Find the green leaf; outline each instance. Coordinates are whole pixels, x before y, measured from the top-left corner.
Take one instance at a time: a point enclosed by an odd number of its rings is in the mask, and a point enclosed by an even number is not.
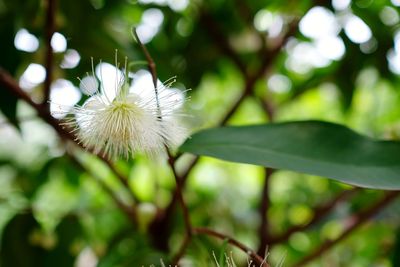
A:
[[[229,161],[259,165],[279,169],[285,169],[315,175],[322,176],[353,185],[369,188],[396,190],[400,189],[400,142],[375,140],[362,136],[343,126],[326,122],[314,121],[303,121],[299,122],[292,122],[252,126],[213,128],[196,133],[181,146],[180,151],[214,157]]]

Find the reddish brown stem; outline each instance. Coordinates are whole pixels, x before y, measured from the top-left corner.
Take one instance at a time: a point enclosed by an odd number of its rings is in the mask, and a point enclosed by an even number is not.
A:
[[[265,173],[264,184],[262,192],[261,201],[259,210],[260,218],[261,216],[261,221],[258,232],[259,232],[260,242],[258,250],[258,254],[262,256],[263,257],[265,257],[266,250],[268,246],[269,238],[270,240],[269,233],[269,229],[268,210],[270,203],[269,193],[270,187],[269,188],[270,183],[269,183],[272,173],[273,175],[274,170],[270,168],[265,168]]]
[[[193,228],[193,233],[196,234],[202,234],[214,237],[223,240],[227,240],[227,242],[234,246],[238,248],[250,256],[255,262],[257,264],[261,267],[270,267],[270,266],[263,258],[250,248],[229,236],[215,231],[207,228],[199,227],[195,227],[197,228]]]
[[[183,194],[179,175],[177,173],[175,166],[175,160],[172,155],[168,153],[168,158],[169,156],[168,162],[170,166],[174,176],[176,184],[176,189],[179,203],[180,203],[182,209],[184,220],[186,230],[186,234],[191,237],[192,232],[192,228],[190,220],[190,216],[189,211],[183,197]]]
[[[261,64],[257,71],[252,74],[243,73],[245,80],[245,86],[240,96],[233,105],[230,109],[221,120],[220,125],[225,125],[232,116],[236,111],[244,100],[249,96],[253,94],[253,90],[256,83],[265,74],[272,64],[275,59],[279,54],[282,48],[286,43],[289,37],[291,37],[297,30],[297,26],[298,24],[297,21],[291,24],[287,33],[283,36],[275,47],[269,51],[264,51],[264,57],[261,62]]]
[[[42,104],[45,108],[48,113],[50,113],[49,106],[50,106],[48,102],[50,98],[51,85],[53,77],[54,59],[52,46],[51,45],[51,40],[53,35],[55,31],[55,22],[56,4],[56,0],[47,0],[46,28],[46,50],[45,59],[46,77],[44,83],[44,98]]]
[[[158,215],[154,222],[153,222],[151,227],[154,238],[156,238],[158,248],[162,250],[166,250],[167,246],[167,242],[169,234],[170,228],[170,224],[175,207],[179,201],[180,197],[178,190],[178,188],[176,188],[173,193],[172,199],[168,206],[162,211]],[[178,181],[180,188],[180,192],[184,187],[188,176],[193,167],[195,166],[199,159],[197,156],[180,176],[175,170],[175,174],[179,177],[174,181]]]
[[[384,197],[380,200],[366,209],[359,212],[350,216],[346,221],[348,222],[348,226],[341,235],[337,238],[333,240],[328,240],[323,243],[315,250],[292,266],[300,267],[305,265],[321,256],[325,252],[347,237],[363,224],[367,222],[371,218],[392,202],[400,195],[400,191],[392,191],[386,193]]]
[[[158,85],[157,84],[157,76],[156,65],[149,52],[147,48],[142,42],[137,33],[135,28],[132,28],[132,32],[135,39],[139,45],[143,52],[147,61],[149,70],[152,76],[153,85],[154,85],[156,92],[157,93],[158,93],[157,90]]]
[[[192,169],[197,163],[199,159],[199,158],[197,155],[194,160],[190,163],[184,172],[179,176],[179,180],[178,178],[181,188],[182,188],[185,186],[187,179]],[[165,210],[165,214],[172,214],[174,208],[178,200],[178,195],[176,191],[176,189],[173,195],[173,197],[171,201]]]
[[[176,192],[177,198],[182,210],[185,226],[186,232],[185,237],[180,249],[176,255],[173,259],[173,266],[176,265],[184,254],[188,245],[189,245],[192,235],[192,226],[191,224],[189,210],[184,200],[183,195],[181,184],[181,180],[178,174],[177,173],[175,166],[175,160],[172,155],[168,152],[168,158],[169,156],[168,162],[170,166],[174,176],[176,184]]]

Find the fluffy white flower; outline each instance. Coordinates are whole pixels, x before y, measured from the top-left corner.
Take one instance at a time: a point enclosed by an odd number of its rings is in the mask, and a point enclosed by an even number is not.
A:
[[[141,70],[135,74],[124,73],[115,66],[105,63],[100,63],[93,72],[93,76],[88,76],[81,80],[81,90],[91,95],[82,106],[75,106],[70,113],[74,114],[75,119],[66,120],[65,125],[72,126],[79,142],[85,147],[93,149],[94,153],[100,153],[114,159],[121,156],[128,158],[131,154],[142,153],[152,156],[162,153],[166,147],[176,147],[186,136],[186,130],[180,124],[177,119],[179,112],[184,100],[183,93],[176,89],[170,88],[173,79],[164,84],[158,81],[157,89],[158,97],[156,94],[150,73]]]

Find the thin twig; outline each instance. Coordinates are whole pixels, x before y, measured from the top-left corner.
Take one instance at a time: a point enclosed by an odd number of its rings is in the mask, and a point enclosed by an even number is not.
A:
[[[181,188],[184,188],[185,185],[188,177],[192,169],[196,165],[199,160],[199,158],[197,155],[187,167],[185,171],[180,175],[179,176],[178,180]],[[179,197],[176,189],[171,200],[171,201],[165,210],[165,215],[171,215],[175,206],[177,202]]]
[[[166,239],[169,234],[169,228],[170,222],[174,213],[175,208],[180,198],[177,188],[173,191],[172,199],[168,205],[164,210],[160,210],[155,220],[153,221],[151,229],[153,229],[153,233],[157,239],[157,240],[161,245],[160,249],[165,249],[166,243]],[[178,177],[179,184],[181,189],[184,188],[188,177],[193,167],[195,166],[199,159],[199,157],[195,157],[192,161],[187,167],[185,171],[179,175],[176,171],[175,173]],[[160,229],[161,226],[164,229]],[[175,178],[176,180],[176,175]]]
[[[321,256],[325,252],[347,237],[363,224],[367,222],[371,218],[392,202],[400,195],[400,191],[391,191],[386,193],[384,197],[380,200],[366,209],[354,214],[347,219],[348,226],[340,236],[333,240],[329,240],[319,245],[317,249],[306,256],[298,262],[292,265],[298,267],[303,266]]]
[[[62,136],[71,140],[75,140],[75,136],[70,133],[66,131],[59,125],[59,121],[50,115],[45,107],[35,102],[22,90],[18,84],[10,74],[4,69],[0,68],[0,84],[9,89],[16,96],[26,102],[36,110],[39,116],[49,124]]]
[[[46,109],[47,112],[50,113],[49,104],[48,102],[50,98],[51,85],[53,77],[54,60],[53,51],[51,44],[51,40],[55,31],[55,22],[56,4],[56,0],[48,0],[47,3],[46,26],[45,24],[46,32],[46,50],[45,59],[46,77],[44,83],[44,98],[42,104]]]
[[[273,102],[268,99],[264,97],[257,97],[255,93],[253,92],[252,94],[254,97],[259,99],[259,103],[262,108],[264,111],[269,121],[269,122],[273,122],[275,117],[275,106]]]
[[[175,161],[172,155],[168,153],[168,162],[170,166],[174,176],[176,184],[176,189],[179,203],[180,203],[182,209],[184,220],[187,235],[191,237],[192,232],[192,228],[190,220],[190,216],[188,208],[183,198],[183,194],[180,180],[175,167]]]
[[[270,245],[286,242],[290,236],[294,233],[299,231],[303,231],[318,223],[319,222],[336,207],[339,203],[344,201],[353,195],[361,190],[360,188],[352,188],[354,189],[342,191],[334,198],[327,203],[313,209],[315,215],[307,224],[303,225],[295,225],[288,229],[283,233],[279,235],[270,237],[269,244]]]
[[[152,76],[152,79],[156,92],[158,87],[157,82],[157,76],[156,65],[149,52],[147,48],[142,42],[137,33],[136,28],[133,27],[132,29],[132,33],[134,37],[134,38],[137,42],[145,55],[149,70]]]
[[[268,210],[271,204],[270,197],[270,183],[271,177],[275,170],[270,168],[265,168],[264,183],[261,198],[261,204],[259,209],[259,213],[261,220],[258,231],[259,235],[259,241],[260,239],[258,250],[259,255],[265,256],[269,244],[270,236],[269,225],[270,225],[269,221]],[[275,110],[272,105],[268,99],[262,99],[260,104],[264,111],[270,122],[273,122],[275,118]],[[255,96],[253,89],[252,95]]]
[[[282,48],[286,43],[289,38],[294,35],[297,30],[298,23],[296,21],[291,24],[287,33],[281,38],[279,42],[274,48],[269,51],[264,53],[264,57],[259,68],[253,74],[249,74],[243,73],[245,78],[245,86],[242,93],[230,109],[220,121],[220,125],[225,125],[228,121],[233,115],[245,99],[249,96],[253,94],[253,90],[256,83],[260,78],[262,78],[267,71],[271,66],[273,62],[279,54]]]
[[[263,187],[261,198],[260,206],[259,210],[259,214],[261,218],[261,222],[258,231],[260,239],[260,242],[258,250],[258,254],[264,257],[268,246],[269,238],[270,240],[269,233],[269,226],[268,211],[270,204],[269,189],[270,191],[270,181],[269,183],[272,173],[273,175],[274,170],[270,168],[265,168],[264,186]]]
[[[256,252],[240,242],[227,235],[218,232],[208,228],[200,227],[195,227],[197,228],[193,228],[193,234],[203,234],[215,237],[216,238],[223,240],[227,240],[227,242],[234,246],[238,248],[250,256],[256,263],[260,265],[260,267],[270,267],[270,265],[259,255]]]

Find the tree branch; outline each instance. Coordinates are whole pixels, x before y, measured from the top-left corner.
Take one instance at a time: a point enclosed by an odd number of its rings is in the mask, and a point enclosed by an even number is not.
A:
[[[247,254],[261,267],[270,267],[270,266],[266,261],[265,259],[264,259],[254,251],[245,245],[234,239],[226,235],[207,228],[199,227],[195,227],[197,228],[193,228],[193,233],[196,234],[202,234],[207,235],[223,240],[227,240],[227,242],[234,246],[238,248]]]
[[[52,84],[53,74],[54,63],[53,56],[53,50],[51,44],[51,40],[53,35],[55,31],[55,22],[56,4],[56,0],[47,0],[46,28],[46,50],[45,59],[46,77],[44,83],[44,98],[42,104],[45,108],[48,113],[50,113],[50,106],[48,102],[50,100],[51,82]]]
[[[391,191],[386,193],[384,197],[380,200],[366,209],[354,214],[347,219],[348,226],[340,236],[334,240],[328,240],[323,243],[315,250],[292,266],[298,267],[303,266],[317,258],[321,256],[325,252],[331,248],[351,234],[355,230],[363,224],[367,222],[369,219],[388,205],[400,195],[400,191]]]
[[[241,104],[248,96],[253,94],[253,90],[256,83],[268,70],[271,66],[273,62],[279,54],[282,48],[286,43],[289,38],[294,35],[297,30],[298,24],[297,20],[296,22],[291,23],[289,29],[285,35],[281,38],[276,46],[272,49],[264,52],[264,57],[261,61],[261,64],[257,71],[252,74],[248,74],[244,73],[245,81],[245,86],[240,96],[221,120],[220,125],[225,125],[232,116],[234,114]]]
[[[157,76],[156,65],[149,52],[145,45],[143,44],[138,35],[136,31],[136,28],[133,27],[132,29],[132,33],[134,38],[139,45],[143,52],[147,61],[149,70],[152,76],[153,85],[154,85],[156,92],[156,94],[158,94],[157,89],[158,88],[157,81]]]
[[[182,209],[184,220],[186,231],[187,236],[191,236],[192,234],[192,228],[190,220],[190,216],[189,211],[185,202],[183,198],[183,195],[181,185],[181,180],[178,174],[177,173],[175,166],[175,161],[171,154],[168,153],[168,162],[170,166],[174,176],[176,184],[176,189],[179,203],[180,203]]]
[[[160,210],[159,214],[153,222],[151,228],[154,236],[157,240],[160,249],[166,249],[167,244],[167,240],[169,233],[169,228],[172,217],[175,207],[179,201],[180,197],[177,187],[176,187],[172,195],[172,199],[168,205],[164,210]],[[199,159],[200,158],[196,156],[192,162],[188,166],[184,172],[180,176],[175,170],[175,175],[178,175],[178,180],[180,187],[181,192],[186,183],[189,174],[193,167],[195,166]]]
[[[270,183],[269,183],[272,173],[273,175],[274,170],[270,168],[265,168],[264,186],[263,187],[260,204],[259,213],[261,220],[261,222],[258,231],[260,239],[260,243],[258,249],[258,254],[264,257],[267,249],[269,240],[270,238],[269,227],[268,210],[270,206],[270,196],[269,198]]]
[[[181,188],[184,188],[185,185],[188,177],[191,171],[197,163],[199,161],[199,157],[197,155],[187,167],[185,171],[180,175],[179,176],[179,181]],[[171,201],[165,210],[165,214],[167,215],[171,215],[176,204],[178,200],[178,195],[176,191],[176,189],[171,200]]]
[[[175,181],[176,187],[174,192],[174,196],[180,204],[182,210],[184,221],[185,227],[185,231],[186,229],[184,240],[178,252],[173,258],[172,266],[176,266],[181,258],[184,254],[191,240],[192,236],[192,227],[191,223],[189,210],[183,197],[182,184],[182,180],[179,176],[176,170],[175,165],[175,158],[171,154],[167,147],[166,149],[168,156],[168,163],[173,173]]]

